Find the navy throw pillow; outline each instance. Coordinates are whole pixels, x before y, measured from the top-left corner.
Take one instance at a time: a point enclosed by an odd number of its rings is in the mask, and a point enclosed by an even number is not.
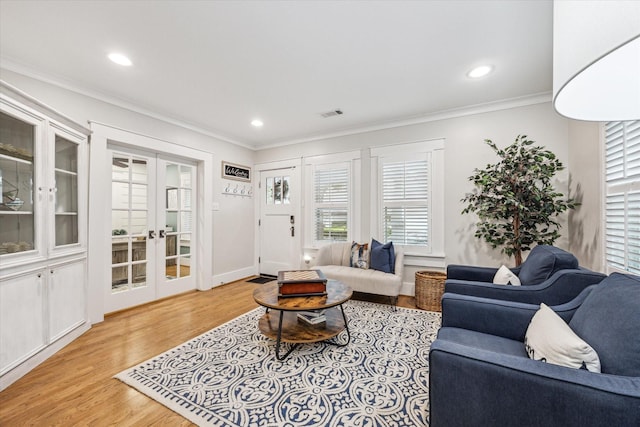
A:
[[[389,242],[384,245],[372,238],[370,257],[370,268],[388,273],[395,274],[395,255],[393,243]]]

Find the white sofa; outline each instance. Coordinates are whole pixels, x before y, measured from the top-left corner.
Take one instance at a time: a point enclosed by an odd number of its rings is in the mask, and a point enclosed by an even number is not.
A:
[[[397,304],[397,298],[401,289],[404,265],[404,255],[402,251],[395,249],[395,273],[393,274],[371,269],[365,269],[350,267],[351,243],[333,243],[322,247],[318,252],[313,264],[313,268],[321,270],[327,278],[340,281],[351,287],[353,291],[388,296],[392,298],[393,304]]]

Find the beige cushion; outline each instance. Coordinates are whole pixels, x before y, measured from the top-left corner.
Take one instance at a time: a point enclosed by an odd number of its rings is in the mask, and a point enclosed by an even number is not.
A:
[[[353,291],[369,293],[388,296],[396,296],[399,294],[401,285],[401,278],[393,274],[381,272],[376,270],[356,268],[345,266],[328,265],[326,266],[317,266],[325,275],[329,279],[337,280],[351,287]]]
[[[344,243],[335,243],[323,246],[318,252],[315,259],[314,265],[318,266],[321,265],[345,265],[349,267],[351,251],[351,243],[346,242]]]

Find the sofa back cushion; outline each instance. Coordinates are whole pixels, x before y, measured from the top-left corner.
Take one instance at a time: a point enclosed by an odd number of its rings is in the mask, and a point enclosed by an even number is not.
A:
[[[334,265],[349,266],[350,262],[351,248],[351,244],[348,242],[341,242],[337,243],[332,243],[324,246],[318,251],[314,265],[315,266]]]
[[[614,273],[597,285],[576,311],[569,324],[572,329],[597,352],[600,358],[602,372],[615,375],[640,377],[640,340],[637,336],[640,332],[640,277]]]
[[[578,269],[578,261],[574,255],[556,247],[548,245],[538,245],[531,250],[526,260],[521,266],[518,276],[522,285],[535,285],[541,283],[549,278],[557,271],[564,269]]]

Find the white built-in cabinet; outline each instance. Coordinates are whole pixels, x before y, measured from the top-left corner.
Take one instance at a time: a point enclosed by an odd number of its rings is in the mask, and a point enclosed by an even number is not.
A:
[[[88,329],[87,270],[88,130],[20,91],[0,81],[0,204],[0,391]]]

